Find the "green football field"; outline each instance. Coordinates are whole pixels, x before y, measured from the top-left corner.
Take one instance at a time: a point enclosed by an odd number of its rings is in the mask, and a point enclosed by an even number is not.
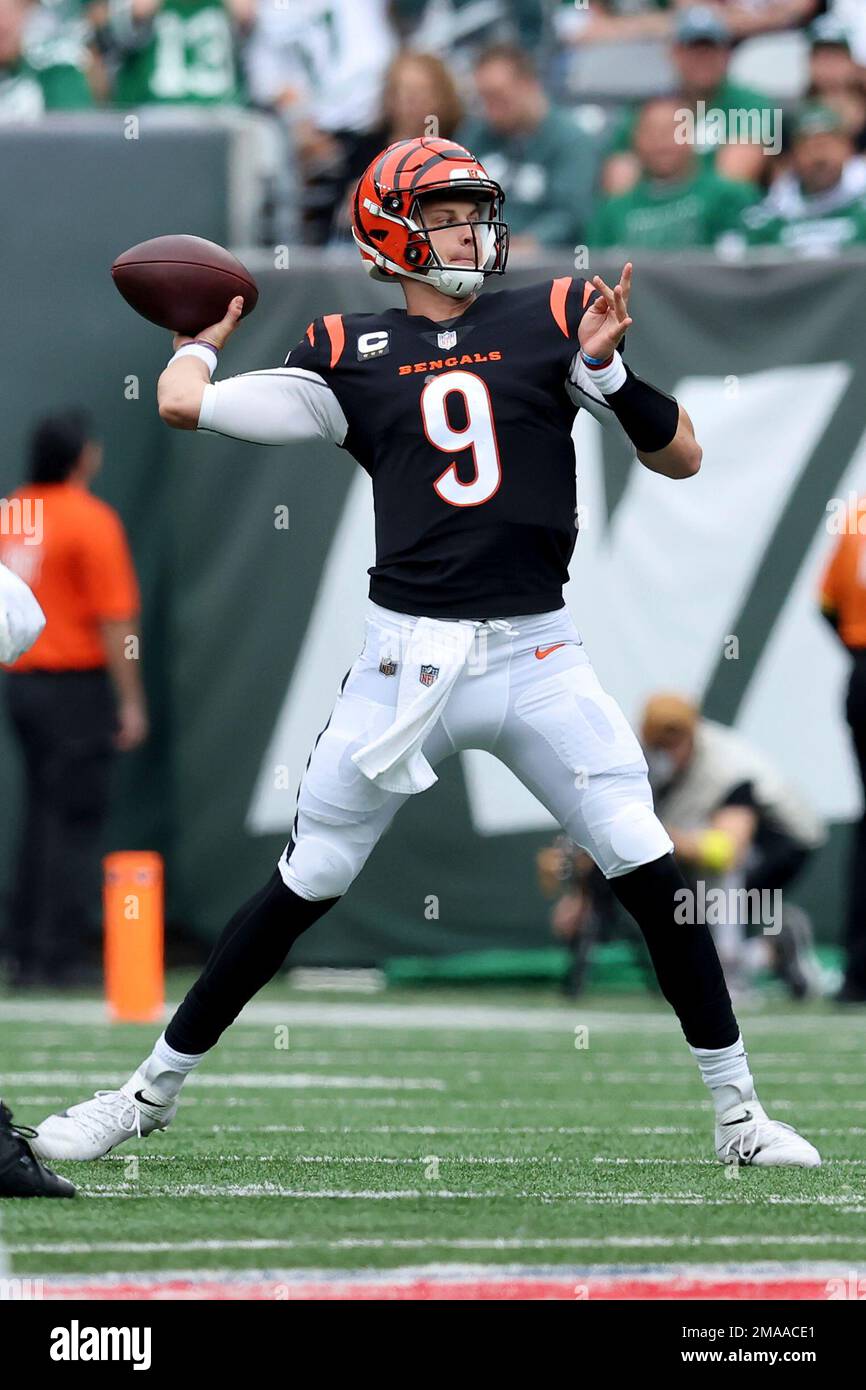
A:
[[[57,1165],[80,1189],[76,1202],[5,1201],[0,1207],[0,1254],[8,1274],[38,1276],[226,1275],[235,1272],[453,1270],[478,1267],[563,1271],[749,1265],[802,1270],[858,1269],[866,1256],[866,1083],[863,1066],[863,1016],[820,1003],[795,1008],[779,1001],[739,1012],[760,1094],[771,1115],[796,1124],[823,1152],[819,1171],[726,1169],[714,1160],[709,1100],[674,1021],[663,1004],[640,994],[596,996],[568,1005],[553,990],[424,990],[345,996],[294,991],[279,983],[262,993],[189,1083],[172,1129],[94,1163]],[[22,1124],[123,1081],[149,1048],[153,1027],[107,1025],[98,999],[0,998],[0,1092]]]

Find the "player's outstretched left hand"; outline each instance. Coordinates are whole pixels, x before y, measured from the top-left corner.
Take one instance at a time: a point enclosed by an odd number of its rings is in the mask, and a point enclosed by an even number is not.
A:
[[[588,356],[603,359],[610,357],[633,322],[628,313],[628,302],[631,289],[633,268],[632,263],[625,263],[618,285],[611,289],[599,275],[593,278],[592,285],[599,292],[598,296],[585,312],[579,325],[578,336],[581,348]]]

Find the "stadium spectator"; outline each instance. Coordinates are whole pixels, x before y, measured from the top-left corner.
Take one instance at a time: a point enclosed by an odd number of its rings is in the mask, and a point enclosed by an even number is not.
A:
[[[95,102],[103,103],[108,99],[109,79],[102,53],[104,30],[108,15],[108,0],[38,0],[29,4],[25,28],[24,52],[35,69],[42,69],[58,65],[71,65],[85,72]]]
[[[611,42],[666,37],[672,31],[676,10],[690,7],[692,0],[595,0],[591,8],[582,7],[575,13],[574,0],[559,0],[563,19],[557,27],[567,40],[580,43]],[[715,0],[703,8],[724,19],[733,37],[738,40],[757,35],[801,26],[809,22],[821,8],[823,0]]]
[[[810,101],[827,105],[837,111],[858,152],[866,151],[866,89],[861,72],[853,58],[847,30],[828,14],[817,19],[810,29],[809,83],[806,95]],[[866,189],[866,160],[862,165],[865,193]]]
[[[680,78],[679,103],[693,113],[693,129],[690,134],[700,158],[725,177],[750,182],[761,182],[769,175],[765,150],[772,145],[779,119],[768,97],[730,81],[728,71],[732,49],[732,34],[725,20],[709,6],[690,7],[677,16],[672,57]],[[633,144],[637,112],[628,112],[615,130],[603,174],[603,187],[607,193],[621,193],[633,186],[639,176],[639,160]]]
[[[850,728],[853,748],[864,793],[864,809],[856,828],[851,848],[845,933],[846,959],[844,981],[837,999],[841,1002],[866,1003],[866,588],[863,577],[866,554],[866,497],[862,497],[848,513],[847,524],[836,545],[822,577],[820,592],[821,610],[850,654],[852,662],[846,702],[846,717]]]
[[[866,69],[866,7],[861,0],[828,0],[827,10],[834,20],[844,26],[849,37],[854,58],[861,69]]]
[[[603,200],[590,227],[589,244],[594,250],[613,246],[627,248],[630,254],[637,249],[676,250],[695,247],[712,247],[726,234],[737,227],[744,208],[754,203],[760,195],[757,187],[722,177],[698,157],[693,146],[677,140],[677,125],[681,109],[678,99],[658,98],[647,102],[640,112],[634,138],[640,173],[637,183],[627,192]]]
[[[739,41],[758,35],[804,27],[824,8],[824,0],[716,0],[708,7],[723,17],[735,40]],[[680,8],[688,4],[690,0],[676,0]]]
[[[549,0],[486,0],[480,4],[475,0],[390,0],[390,11],[402,42],[417,48],[444,54],[456,54],[464,47],[475,50],[496,41],[517,42],[526,52],[538,51],[545,33],[545,13],[549,6]]]
[[[563,42],[578,44],[606,43],[667,38],[673,33],[673,6],[670,0],[596,0],[591,6],[577,6],[570,0],[558,0],[554,15],[554,30]]]
[[[334,224],[335,239],[348,240],[351,217],[351,202],[358,179],[378,152],[394,142],[428,133],[446,139],[454,136],[462,117],[462,107],[456,84],[448,66],[437,56],[404,49],[396,54],[386,72],[382,86],[382,119],[368,135],[358,137],[345,152],[343,171],[343,190],[338,202]]]
[[[115,750],[135,749],[147,735],[147,717],[137,658],[138,587],[122,524],[113,509],[90,494],[89,487],[100,467],[102,454],[85,413],[74,409],[42,419],[31,438],[29,481],[8,499],[6,515],[20,521],[0,534],[0,560],[31,587],[48,620],[43,634],[10,669],[5,684],[7,709],[22,756],[25,782],[25,808],[4,949],[13,984],[64,983],[97,961],[99,940],[95,908],[99,898],[100,840],[109,800],[109,778]]]
[[[116,65],[113,97],[115,104],[126,108],[152,104],[235,105],[243,99],[237,49],[239,38],[251,28],[254,17],[254,0],[119,0],[109,8],[108,32]]]
[[[0,122],[32,121],[51,111],[86,109],[93,105],[93,98],[83,68],[57,51],[28,52],[25,37],[30,0],[0,0]]]
[[[738,732],[701,716],[696,706],[677,695],[660,694],[650,698],[643,713],[641,739],[647,759],[657,812],[674,844],[674,853],[689,883],[761,893],[761,913],[765,910],[764,894],[788,889],[801,873],[815,849],[824,842],[824,830],[819,818],[802,798]],[[811,929],[806,915],[786,899],[781,924],[774,915],[771,934],[762,934],[746,945],[744,935],[748,922],[735,912],[718,912],[716,945],[731,981],[769,964],[797,999],[819,988],[820,976],[811,949]]]
[[[468,119],[457,136],[481,162],[492,178],[508,187],[508,212],[512,252],[531,254],[544,247],[571,247],[584,240],[592,209],[597,160],[596,146],[582,132],[575,113],[552,105],[539,78],[532,58],[516,46],[495,45],[480,55],[475,68],[475,86],[482,110],[481,118]]]
[[[826,106],[809,106],[798,115],[792,147],[790,169],[777,180],[766,199],[743,213],[741,232],[727,241],[731,251],[747,246],[777,246],[789,252],[808,256],[832,255],[847,246],[866,243],[866,202],[864,196],[862,163],[855,155],[853,142],[839,113]]]
[[[288,130],[297,179],[303,186],[302,239],[316,246],[328,240],[351,170],[365,167],[360,151],[369,149],[368,135],[381,116],[384,73],[395,50],[395,37],[387,15],[386,0],[303,0],[284,7],[261,0],[257,7],[255,24],[243,57],[251,102],[278,114]]]

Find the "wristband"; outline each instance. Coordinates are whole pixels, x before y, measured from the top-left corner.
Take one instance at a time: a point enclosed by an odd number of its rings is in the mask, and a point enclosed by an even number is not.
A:
[[[581,350],[581,356],[586,365],[593,368],[597,368],[609,365],[613,359],[613,352],[605,358],[595,358],[586,353]]]
[[[605,396],[610,395],[619,390],[625,383],[627,379],[626,367],[619,353],[616,349],[607,361],[601,362],[597,359],[589,358],[581,351],[581,360],[586,367],[593,385]]]
[[[192,343],[183,346],[175,352],[168,365],[185,356],[192,356],[205,363],[208,369],[209,377],[212,377],[218,363],[218,350],[212,345],[202,340],[197,340]]]

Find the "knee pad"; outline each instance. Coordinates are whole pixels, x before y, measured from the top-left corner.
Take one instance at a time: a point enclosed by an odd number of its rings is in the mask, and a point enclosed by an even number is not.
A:
[[[328,899],[341,896],[347,891],[357,874],[357,868],[335,845],[307,834],[297,843],[290,845],[280,861],[279,870],[284,883],[298,895],[308,900]]]
[[[649,805],[635,801],[624,805],[613,818],[609,827],[609,840],[612,853],[624,866],[619,872],[627,872],[631,869],[658,859],[672,850],[673,846],[669,836]]]

